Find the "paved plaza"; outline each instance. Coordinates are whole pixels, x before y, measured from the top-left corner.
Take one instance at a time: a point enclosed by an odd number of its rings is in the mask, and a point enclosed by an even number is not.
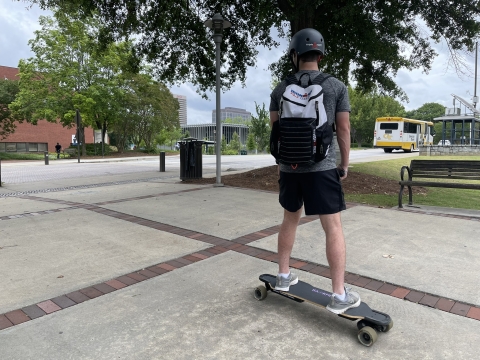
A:
[[[0,188],[0,271],[2,278],[0,297],[0,360],[47,359],[311,359],[315,358],[338,359],[452,359],[475,358],[480,350],[480,261],[480,212],[420,207],[401,210],[350,204],[342,216],[347,244],[347,281],[372,308],[389,314],[395,323],[390,332],[379,334],[377,342],[370,349],[358,343],[356,324],[307,303],[298,303],[271,293],[262,301],[254,300],[253,289],[260,284],[258,275],[277,272],[276,240],[282,216],[277,193],[211,185],[182,184],[173,162],[163,174],[156,168],[146,168],[140,160],[137,164],[104,163],[102,169],[81,177],[60,176],[69,172],[69,164],[50,166],[41,180],[16,181]],[[291,267],[297,269],[300,279],[322,289],[330,290],[329,270],[324,251],[325,238],[317,217],[303,216],[298,230]],[[206,168],[205,176],[213,176],[215,170]],[[51,178],[49,171],[58,171],[57,177]],[[230,171],[243,171],[237,166]]]

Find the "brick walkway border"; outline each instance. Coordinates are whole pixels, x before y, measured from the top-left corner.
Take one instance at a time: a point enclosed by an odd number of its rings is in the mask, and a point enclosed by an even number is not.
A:
[[[209,258],[228,251],[233,251],[267,261],[278,263],[278,254],[273,252],[247,245],[259,239],[279,233],[280,224],[230,240],[225,239],[170,225],[103,208],[97,205],[123,201],[128,201],[204,189],[198,188],[105,202],[90,205],[58,200],[41,198],[32,196],[21,196],[33,200],[58,203],[72,206],[68,208],[6,217],[11,219],[38,214],[47,214],[59,211],[81,208],[126,221],[211,244],[212,247],[174,259],[132,272],[110,280],[28,306],[0,315],[0,330],[8,328],[61,310],[152,278],[174,270]],[[415,290],[352,273],[347,272],[345,278],[347,283],[376,292],[441,310],[453,314],[466,317],[480,321],[480,307],[470,304]],[[291,258],[290,267],[328,278],[330,278],[330,270],[328,266],[296,258]],[[301,218],[300,225],[315,221],[318,216],[306,216]],[[357,205],[349,203],[347,209]]]

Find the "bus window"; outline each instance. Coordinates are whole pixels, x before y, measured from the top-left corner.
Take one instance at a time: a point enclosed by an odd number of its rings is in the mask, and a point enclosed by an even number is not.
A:
[[[380,130],[398,130],[398,123],[380,123]]]
[[[416,134],[417,132],[417,124],[413,123],[404,122],[404,133],[411,133]]]

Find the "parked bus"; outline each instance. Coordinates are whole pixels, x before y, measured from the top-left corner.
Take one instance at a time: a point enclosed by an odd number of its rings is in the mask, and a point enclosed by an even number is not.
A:
[[[405,152],[411,152],[418,149],[421,145],[432,145],[434,132],[433,129],[433,123],[428,121],[417,120],[398,117],[382,117],[376,119],[374,135],[374,148],[383,148],[386,153],[401,149]]]

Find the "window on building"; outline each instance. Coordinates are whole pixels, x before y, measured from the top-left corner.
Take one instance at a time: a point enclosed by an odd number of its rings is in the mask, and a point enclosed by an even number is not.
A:
[[[0,143],[0,152],[5,152],[6,147],[5,145],[7,144],[3,143]]]
[[[29,143],[28,146],[28,151],[31,152],[37,152],[38,150],[38,144],[36,143]]]
[[[16,152],[16,143],[6,143],[6,152]]]

